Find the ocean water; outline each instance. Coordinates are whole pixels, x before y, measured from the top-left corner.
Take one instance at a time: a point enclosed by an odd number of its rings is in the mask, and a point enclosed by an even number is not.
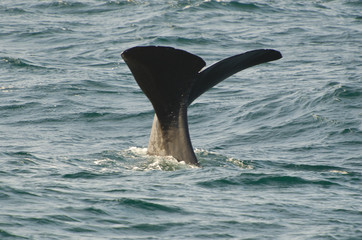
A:
[[[357,239],[362,239],[362,4],[359,0],[315,0],[311,1],[273,0],[250,1],[212,0],[179,1],[71,0],[67,1],[35,0],[20,1],[2,0],[0,4],[0,239]],[[189,125],[192,142],[201,167],[192,167],[168,157],[147,157],[146,150],[154,112],[150,103],[141,91],[120,55],[123,50],[138,45],[162,45],[180,48],[200,56],[210,65],[224,58],[253,49],[272,48],[282,52],[283,59],[244,70],[219,84],[199,98],[189,108]]]

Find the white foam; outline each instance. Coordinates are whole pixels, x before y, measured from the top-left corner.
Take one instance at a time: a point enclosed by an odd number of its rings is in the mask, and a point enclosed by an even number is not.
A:
[[[152,170],[167,171],[173,171],[190,168],[194,168],[197,166],[189,165],[182,161],[181,162],[177,161],[174,157],[170,156],[155,156],[147,154],[147,148],[131,147],[119,153],[127,159],[131,158],[137,160],[134,165],[128,167],[128,169],[139,171],[148,171]]]
[[[348,172],[347,171],[337,170],[331,170],[328,172],[335,173],[344,174],[348,174]]]
[[[95,165],[107,165],[120,166],[127,169],[134,171],[150,171],[154,170],[163,171],[175,171],[185,169],[199,168],[196,165],[187,164],[183,161],[179,162],[178,160],[171,156],[163,156],[147,155],[147,148],[142,148],[133,146],[121,151],[113,153],[121,158],[121,162],[118,160],[114,160],[107,158],[94,160]],[[225,165],[225,163],[231,164],[240,168],[245,169],[254,169],[251,165],[239,159],[225,156],[219,154],[215,152],[202,149],[194,149],[197,156],[201,161],[205,161],[207,164],[205,165],[210,165],[220,166],[220,164]]]
[[[244,169],[253,169],[253,167],[249,165],[245,164],[244,163],[243,161],[238,159],[233,158],[229,158],[225,161],[232,163],[232,164]]]
[[[133,154],[137,156],[146,156],[147,154],[147,148],[131,147],[129,149],[125,150],[127,152]]]

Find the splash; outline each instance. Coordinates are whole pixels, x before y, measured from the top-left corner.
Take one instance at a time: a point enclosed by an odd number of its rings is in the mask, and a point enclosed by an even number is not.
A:
[[[237,159],[233,158],[229,158],[225,161],[228,162],[238,167],[245,169],[253,169],[253,167],[249,164],[244,163],[244,161]]]
[[[198,168],[195,166],[189,165],[184,162],[179,162],[171,156],[152,156],[147,154],[147,148],[130,147],[129,149],[125,150],[120,153],[125,159],[133,159],[133,164],[126,167],[131,170],[138,171],[149,171],[153,170],[166,171],[175,171],[185,169]]]
[[[134,171],[175,171],[189,169],[198,169],[199,167],[187,164],[183,161],[179,162],[173,156],[156,156],[147,154],[147,148],[133,147],[128,147],[130,148],[120,151],[105,151],[92,157],[94,165],[100,168],[100,172],[118,172],[124,169]],[[225,156],[221,154],[211,151],[200,149],[194,149],[195,153],[201,164],[201,168],[216,167],[228,167],[244,169],[254,169],[250,161],[245,161],[237,158]]]
[[[215,152],[202,149],[195,149],[194,151],[202,166],[226,167],[228,166],[241,168],[244,169],[253,169],[253,167],[250,162],[251,161],[246,161],[236,158],[226,156]]]

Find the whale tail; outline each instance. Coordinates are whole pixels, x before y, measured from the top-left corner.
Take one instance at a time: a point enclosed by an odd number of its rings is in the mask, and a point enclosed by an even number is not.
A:
[[[230,76],[242,70],[252,66],[281,58],[280,52],[273,50],[256,50],[233,56],[216,63],[200,72],[200,71],[206,64],[202,58],[182,50],[169,47],[153,46],[142,46],[128,49],[122,53],[122,57],[126,62],[139,86],[151,102],[155,111],[155,115],[151,132],[148,148],[148,154],[165,156],[169,155],[175,158],[179,161],[184,161],[190,164],[199,165],[193,150],[189,134],[187,116],[187,107],[198,97],[215,85]]]

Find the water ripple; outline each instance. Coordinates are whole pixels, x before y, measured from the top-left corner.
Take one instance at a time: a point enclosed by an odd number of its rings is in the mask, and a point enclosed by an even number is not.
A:
[[[143,200],[137,199],[133,199],[126,198],[117,200],[122,206],[130,207],[141,210],[145,210],[153,212],[154,211],[160,211],[170,213],[183,213],[185,212],[181,209],[183,208],[169,206],[165,205],[158,204],[151,202]]]
[[[268,1],[203,0],[187,1],[106,0],[20,1],[5,0],[0,2],[0,117],[0,239],[276,239],[361,238],[361,138],[361,27],[360,1]],[[257,48],[273,48],[282,51],[283,59],[251,68],[234,75],[208,91],[189,108],[189,123],[192,142],[201,167],[193,167],[169,157],[148,156],[146,150],[154,112],[151,104],[138,86],[120,55],[128,47],[151,44],[168,45],[202,56],[209,65],[227,57]]]

